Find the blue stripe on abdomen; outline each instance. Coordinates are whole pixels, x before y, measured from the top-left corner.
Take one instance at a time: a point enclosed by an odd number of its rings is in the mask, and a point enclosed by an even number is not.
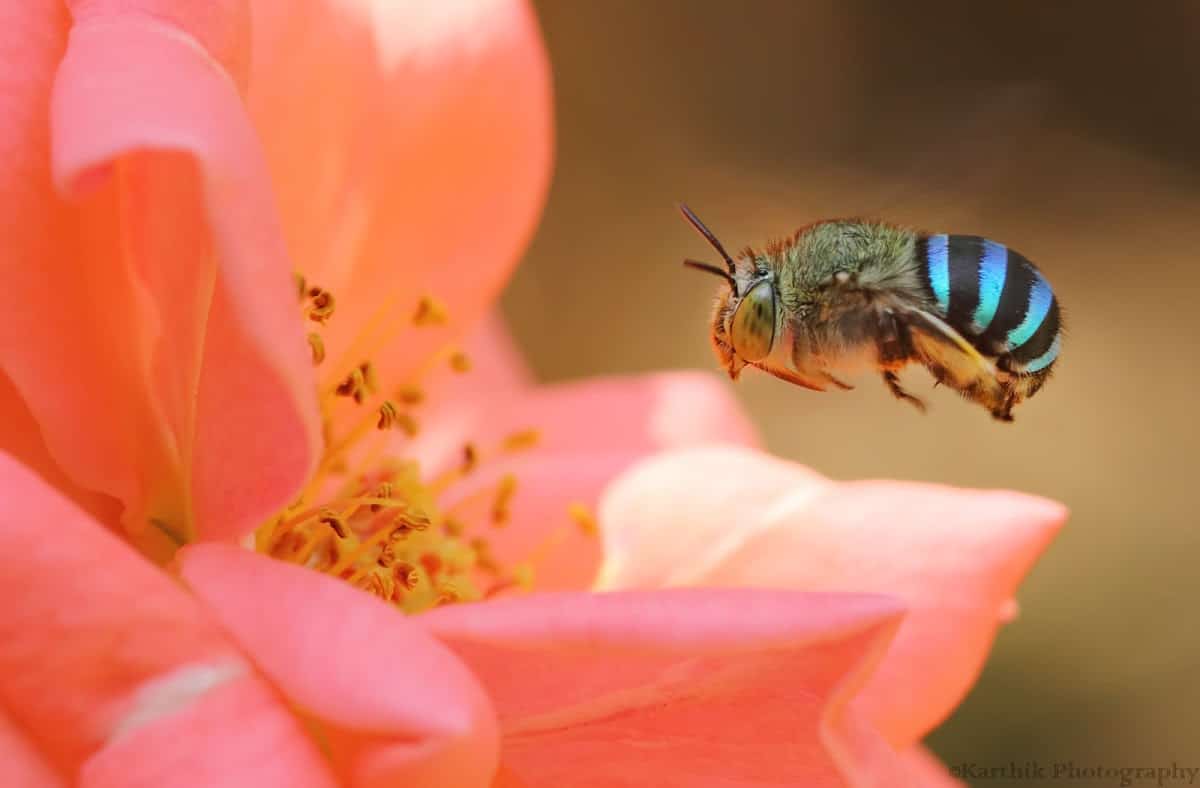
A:
[[[1061,333],[1056,335],[1049,349],[1039,357],[1029,362],[1026,366],[1025,371],[1030,373],[1039,372],[1052,364],[1058,356],[1061,348]]]
[[[940,309],[944,313],[948,310],[950,299],[950,280],[948,246],[948,236],[943,234],[929,236],[927,244],[926,263],[930,285]]]
[[[1045,319],[1053,300],[1053,293],[1049,285],[1040,274],[1035,274],[1035,281],[1031,289],[1027,308],[1024,318],[1020,324],[1009,332],[1007,336],[1007,344],[1010,350],[1015,350],[1031,339]]]
[[[973,316],[974,329],[976,334],[984,332],[994,319],[999,305],[1005,282],[1008,264],[1008,251],[1006,246],[984,239],[978,272],[979,282],[979,300]]]

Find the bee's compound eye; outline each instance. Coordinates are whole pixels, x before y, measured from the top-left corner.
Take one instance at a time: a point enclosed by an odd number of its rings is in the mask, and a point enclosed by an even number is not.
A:
[[[752,288],[740,301],[730,323],[730,338],[735,351],[742,359],[749,361],[758,361],[768,356],[773,345],[775,330],[775,300],[773,286],[769,281],[763,281]]]

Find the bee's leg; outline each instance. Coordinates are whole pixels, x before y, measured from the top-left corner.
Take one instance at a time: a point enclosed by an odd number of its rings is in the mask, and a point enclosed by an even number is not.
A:
[[[898,377],[894,371],[890,370],[885,370],[882,374],[883,380],[893,394],[899,399],[907,401],[913,404],[916,408],[922,412],[926,412],[926,405],[921,399],[909,393],[900,386]]]
[[[822,372],[821,375],[823,379],[834,384],[834,385],[843,390],[853,390],[854,386],[843,381],[826,372]]]

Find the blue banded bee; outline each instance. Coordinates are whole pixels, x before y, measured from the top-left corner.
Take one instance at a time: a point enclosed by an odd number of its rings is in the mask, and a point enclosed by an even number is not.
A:
[[[1061,347],[1062,321],[1056,295],[1038,269],[1019,252],[978,236],[922,233],[877,222],[853,220],[823,220],[801,228],[788,239],[767,244],[761,251],[748,247],[734,260],[714,235],[686,205],[679,206],[687,220],[724,259],[725,268],[689,259],[685,265],[719,276],[729,285],[718,294],[712,320],[712,342],[718,358],[733,380],[747,364],[805,388],[822,391],[832,385],[842,389],[853,388],[834,375],[866,366],[878,369],[892,394],[924,410],[924,402],[902,388],[896,373],[912,361],[925,366],[937,380],[986,408],[997,420],[1012,421],[1012,407],[1036,393],[1050,376]]]

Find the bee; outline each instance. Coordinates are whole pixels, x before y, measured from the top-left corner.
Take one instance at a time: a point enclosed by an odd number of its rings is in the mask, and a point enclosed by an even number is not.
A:
[[[892,395],[925,411],[924,402],[901,387],[897,373],[910,363],[921,364],[940,382],[987,409],[995,419],[1011,423],[1013,407],[1038,392],[1051,374],[1062,344],[1062,323],[1058,301],[1049,283],[1027,258],[1000,243],[972,235],[923,233],[879,222],[856,220],[824,220],[802,227],[786,240],[770,242],[760,251],[749,247],[733,259],[716,237],[686,205],[679,206],[685,218],[724,259],[725,268],[688,258],[683,264],[726,280],[713,311],[711,340],[718,359],[733,380],[748,364],[801,387],[819,391],[854,388],[836,376],[866,367],[878,370]]]

